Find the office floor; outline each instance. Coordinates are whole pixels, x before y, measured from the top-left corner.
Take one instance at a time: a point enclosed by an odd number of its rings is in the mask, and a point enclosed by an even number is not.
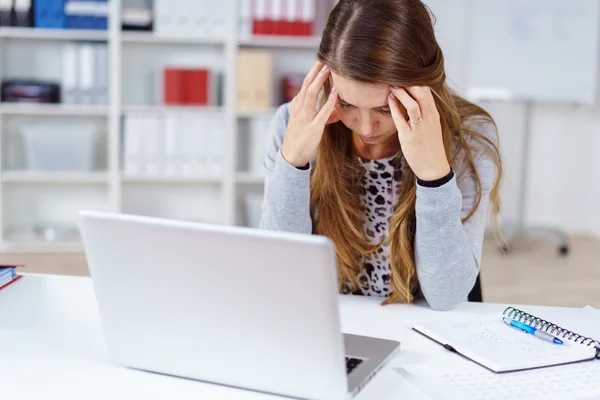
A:
[[[492,238],[485,240],[482,268],[482,283],[485,302],[496,302],[518,304],[531,304],[580,307],[590,305],[600,309],[600,240],[583,236],[571,237],[571,253],[566,257],[559,256],[555,247],[550,241],[534,238],[522,238],[515,244],[512,252],[507,255],[502,255]],[[25,263],[28,272],[38,272],[88,276],[87,264],[83,254],[0,254],[0,263]]]

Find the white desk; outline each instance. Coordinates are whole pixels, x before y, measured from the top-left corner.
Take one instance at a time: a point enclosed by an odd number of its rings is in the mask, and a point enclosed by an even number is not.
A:
[[[161,398],[196,399],[268,399],[277,397],[264,394],[122,368],[113,364],[108,357],[105,346],[91,280],[87,278],[38,275],[26,275],[23,279],[0,292],[0,391],[14,399],[60,398],[65,399],[135,399]],[[380,306],[378,299],[359,296],[340,296],[342,327],[345,332],[393,339],[401,342],[401,353],[371,381],[357,399],[428,399],[426,395],[399,374],[396,368],[416,364],[433,368],[458,369],[480,368],[456,355],[448,352],[410,329],[414,322],[433,318],[441,320],[467,319],[475,315],[503,311],[505,305],[468,303],[451,312],[434,312],[424,304]],[[534,311],[543,307],[527,307]]]

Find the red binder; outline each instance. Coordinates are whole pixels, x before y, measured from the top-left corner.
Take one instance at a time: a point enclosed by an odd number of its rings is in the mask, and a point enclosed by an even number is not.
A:
[[[184,104],[184,91],[185,78],[184,73],[181,69],[173,68],[166,68],[164,71],[164,98],[163,100],[165,105],[179,105]]]
[[[208,105],[209,71],[206,69],[185,70],[185,104],[194,105]]]

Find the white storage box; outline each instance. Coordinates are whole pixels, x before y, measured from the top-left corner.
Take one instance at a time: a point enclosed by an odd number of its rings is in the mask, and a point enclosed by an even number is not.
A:
[[[31,170],[46,171],[89,171],[94,169],[96,165],[96,147],[98,139],[98,127],[92,124],[54,124],[47,123],[24,125],[21,129],[25,150],[27,168]]]

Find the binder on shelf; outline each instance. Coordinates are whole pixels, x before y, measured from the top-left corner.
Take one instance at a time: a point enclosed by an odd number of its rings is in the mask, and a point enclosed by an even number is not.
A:
[[[314,23],[316,16],[316,0],[302,0],[303,5],[301,17],[301,31],[299,34],[303,36],[312,36],[314,29]]]
[[[166,67],[163,72],[163,102],[167,105],[206,105],[210,104],[212,100],[210,97],[215,95],[211,92],[211,75],[209,70],[204,68],[188,68]]]
[[[185,104],[192,105],[209,105],[209,71],[206,69],[191,69],[184,71],[185,83]]]
[[[251,49],[252,50],[240,50],[238,54],[237,67],[237,107],[240,109],[270,109],[273,104],[273,56],[272,51]]]
[[[140,8],[128,7],[123,9],[121,17],[122,19],[122,27],[123,31],[153,31],[153,13],[151,8]]]
[[[194,154],[193,154],[196,172],[200,176],[206,176],[210,174],[210,170],[208,167],[209,160],[208,158],[210,153],[207,146],[206,133],[206,119],[202,116],[198,116],[191,125],[195,133],[194,139]]]
[[[14,0],[14,25],[20,27],[33,27],[33,15],[34,13],[32,0]]]
[[[164,132],[164,146],[165,150],[164,161],[164,166],[165,174],[169,176],[177,176],[181,174],[181,165],[179,157],[181,148],[178,133],[180,133],[177,115],[169,114],[165,116],[163,128]]]
[[[252,34],[252,0],[240,0],[239,20],[238,24],[239,36],[242,38],[249,38]]]
[[[65,26],[72,29],[83,29],[106,30],[108,29],[108,22],[109,8],[107,0],[67,0],[64,7],[65,17]]]
[[[252,16],[253,34],[258,35],[262,35],[267,34],[267,24],[266,20],[267,16],[267,0],[253,0]]]
[[[271,14],[270,18],[272,26],[271,33],[277,35],[283,35],[285,31],[285,20],[283,12],[284,2],[286,0],[271,0]]]
[[[163,102],[167,105],[177,105],[184,104],[185,77],[182,69],[176,68],[171,68],[169,67],[164,69],[163,74],[163,91],[164,95]]]
[[[129,115],[124,118],[124,145],[123,166],[124,174],[132,176],[140,176],[143,172],[143,161],[145,156],[145,152],[142,127],[143,123],[139,116]]]
[[[108,105],[108,71],[109,67],[108,60],[108,48],[106,44],[98,44],[94,46],[95,54],[95,89],[94,104],[103,105]]]
[[[161,174],[163,169],[162,166],[162,137],[161,126],[159,117],[153,116],[145,116],[141,121],[140,131],[145,143],[145,149],[144,158],[142,162],[144,173],[150,176],[155,176]]]
[[[181,175],[186,176],[197,176],[198,170],[199,169],[196,163],[196,156],[198,152],[196,148],[198,143],[197,138],[199,129],[196,124],[198,118],[180,116],[180,131],[178,132],[180,143],[180,149],[179,160],[181,167]]]
[[[36,28],[63,29],[65,26],[65,0],[34,0],[34,25]]]
[[[65,43],[62,48],[62,66],[61,71],[62,75],[61,82],[61,91],[62,89],[61,98],[63,103],[68,104],[76,104],[80,103],[78,90],[79,72],[79,68],[78,45],[73,43]]]
[[[0,0],[0,27],[5,26],[10,26],[13,24],[14,12],[14,0]]]
[[[300,0],[285,0],[285,4],[284,21],[282,29],[283,29],[282,34],[285,35],[293,35],[295,31],[294,30],[294,22],[298,19],[299,13],[299,8]]]
[[[78,86],[80,98],[80,103],[88,105],[90,104],[94,104],[95,78],[95,67],[94,46],[91,44],[81,44],[79,47],[78,57],[79,56]]]

